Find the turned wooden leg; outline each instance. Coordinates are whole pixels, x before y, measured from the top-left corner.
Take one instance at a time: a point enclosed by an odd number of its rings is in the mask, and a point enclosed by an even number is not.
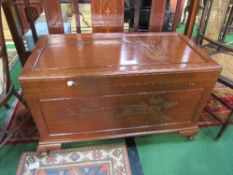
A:
[[[38,147],[37,148],[37,152],[43,152],[56,151],[61,149],[61,143],[39,143]]]
[[[198,132],[198,127],[194,127],[194,128],[186,130],[180,131],[179,130],[179,135],[186,137],[188,137],[189,140],[194,140],[194,138]]]

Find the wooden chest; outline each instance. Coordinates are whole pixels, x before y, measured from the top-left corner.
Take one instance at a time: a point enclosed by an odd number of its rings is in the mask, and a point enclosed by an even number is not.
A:
[[[198,130],[197,124],[201,112],[212,89],[219,75],[221,68],[187,38],[176,33],[157,33],[123,34],[115,34],[57,35],[53,35],[41,38],[25,66],[20,78],[25,98],[27,101],[37,127],[40,133],[39,151],[43,151],[60,148],[61,143],[68,142],[126,137],[157,133],[178,132],[184,136],[194,136]]]

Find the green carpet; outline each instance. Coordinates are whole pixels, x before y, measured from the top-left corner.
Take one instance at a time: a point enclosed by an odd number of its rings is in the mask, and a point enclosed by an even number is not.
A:
[[[2,148],[0,150],[0,174],[3,175],[15,175],[18,166],[20,155],[25,151],[34,151],[36,148],[37,144],[19,144],[17,145],[6,145]]]
[[[10,72],[11,79],[16,89],[19,89],[20,88],[20,84],[18,78],[19,75],[22,69],[22,68],[21,64],[19,60],[17,60],[16,64],[12,67],[11,74]]]
[[[185,25],[187,24],[181,24],[177,27],[176,31],[180,33],[184,33],[185,29]],[[192,34],[193,37],[196,37],[198,33],[198,25],[194,25],[193,31]]]
[[[185,138],[174,133],[174,134],[147,136],[137,138],[136,142],[139,154],[143,169],[145,175],[217,175],[221,174],[228,175],[232,175],[233,169],[233,155],[232,151],[233,145],[233,128],[231,125],[219,141],[214,141],[213,138],[220,127],[202,128],[194,141],[189,141]],[[37,144],[20,144],[16,145],[7,145],[0,149],[0,175],[14,175],[16,171],[21,153],[25,151],[35,151]],[[123,141],[121,140],[107,140],[109,141],[87,142],[80,144],[67,144],[62,147],[66,148],[106,143],[115,143]]]
[[[233,33],[229,33],[228,35],[227,33],[224,39],[224,42],[227,43],[232,43],[233,41]],[[176,31],[180,33],[184,33],[185,29],[185,24],[181,24],[177,27]],[[192,34],[193,37],[196,37],[198,33],[199,27],[198,29],[198,25],[194,25],[193,31]]]
[[[176,134],[172,134],[155,136],[150,136],[138,138],[136,140],[138,150],[143,169],[145,175],[233,175],[233,128],[231,125],[226,131],[223,136],[219,141],[215,141],[213,138],[216,134],[219,128],[220,127],[203,128],[197,136],[194,141],[190,141],[185,138],[181,137]]]
[[[224,42],[228,43],[232,43],[233,39],[233,33],[230,33],[226,35],[224,39]]]

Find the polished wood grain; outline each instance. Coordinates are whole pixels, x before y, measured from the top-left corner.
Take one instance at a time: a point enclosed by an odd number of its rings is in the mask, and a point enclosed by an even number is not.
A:
[[[196,17],[199,5],[199,0],[191,0],[190,8],[188,16],[188,19],[186,25],[184,34],[188,37],[191,38],[192,36],[193,29],[195,24]]]
[[[176,31],[176,30],[179,25],[180,24],[183,11],[184,7],[185,0],[177,0],[175,14],[174,13],[174,18],[172,26],[172,31]]]
[[[94,0],[92,1],[91,2],[92,24],[93,33],[100,32],[123,32],[124,20],[124,0]]]
[[[64,33],[63,21],[62,16],[60,4],[60,0],[42,0],[44,9],[45,12],[48,25],[50,35],[51,34],[55,34]]]
[[[198,104],[204,90],[205,89],[177,91],[171,91],[163,93],[162,91],[148,92],[146,86],[144,86],[146,92],[141,92],[121,94],[105,95],[102,96],[84,97],[79,96],[67,98],[62,97],[58,98],[46,98],[39,101],[45,122],[47,124],[50,135],[61,135],[70,133],[70,135],[76,134],[80,135],[86,132],[96,132],[104,130],[109,130],[122,128],[143,127],[147,127],[151,125],[158,125],[162,123],[170,124],[175,123],[190,123],[192,118],[193,112]],[[191,104],[187,103],[187,98],[192,100]],[[62,127],[65,125],[70,127]],[[76,125],[72,124],[76,122]]]
[[[127,8],[124,8],[124,0],[91,0],[92,25],[92,29],[93,33],[121,32],[123,32],[124,26],[124,16],[128,14],[123,14]],[[136,0],[131,3],[136,7],[130,9],[133,10],[134,8],[134,15],[131,16],[130,23],[131,28],[133,22],[135,28],[128,30],[136,32],[139,28],[140,31],[161,32],[163,31],[165,12],[167,0],[152,0],[151,5],[151,9],[147,7],[142,7],[143,1],[141,0]],[[46,17],[50,34],[64,33],[62,17],[59,0],[43,0],[43,4]],[[177,0],[176,4],[176,10],[174,16],[174,22],[172,27],[172,31],[175,31],[180,21],[182,13],[182,9],[184,4],[184,0]],[[186,33],[190,38],[190,32],[194,27],[196,12],[196,3],[190,10],[189,14],[191,15],[187,22],[185,35]],[[78,6],[79,0],[73,0],[74,8],[75,17],[76,25],[76,29],[77,33],[81,33],[80,27],[79,10]]]
[[[36,47],[24,68],[20,80],[26,98],[40,133],[40,142],[37,151],[43,151],[60,148],[62,143],[78,141],[115,138],[172,132],[179,132],[180,135],[192,137],[198,132],[197,122],[207,99],[219,75],[221,68],[192,42],[188,38],[176,33],[134,33],[128,34],[115,33],[111,34],[54,35],[40,38]]]
[[[162,32],[164,20],[165,13],[165,9],[167,0],[152,0],[150,16],[149,29],[150,32]]]

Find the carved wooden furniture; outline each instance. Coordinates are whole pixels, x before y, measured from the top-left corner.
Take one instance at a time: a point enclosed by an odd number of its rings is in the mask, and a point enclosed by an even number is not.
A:
[[[181,135],[192,137],[198,132],[197,122],[207,99],[219,75],[221,68],[192,42],[187,38],[176,33],[146,33],[130,34],[116,33],[114,34],[93,34],[71,35],[52,35],[40,38],[37,45],[25,66],[19,78],[27,101],[40,134],[40,139],[38,151],[43,151],[60,148],[62,143],[68,142],[126,137],[157,133],[177,132]]]
[[[122,32],[124,23],[124,0],[92,0],[91,3],[92,20],[92,24],[93,32]],[[142,29],[151,32],[162,32],[164,21],[167,0],[150,0],[152,1],[134,0],[134,7],[130,2],[130,10],[134,11],[133,15],[134,19],[134,27],[133,32],[140,30],[142,25],[148,25],[147,29]],[[50,34],[64,33],[63,25],[63,21],[61,15],[60,0],[43,0],[43,4],[46,16],[48,22],[49,30]],[[185,34],[191,37],[190,31],[192,31],[194,25],[196,13],[196,2],[199,0],[192,0],[192,6],[191,6]],[[179,24],[181,17],[181,9],[183,8],[184,0],[178,0],[174,17],[174,25],[172,26],[172,30],[175,31],[178,24]],[[77,32],[80,33],[80,25],[78,13],[78,4],[79,0],[73,0],[74,4],[74,12],[76,12],[76,18]],[[143,5],[144,2],[150,5],[145,8]]]
[[[105,0],[102,1],[98,0],[93,0],[92,2],[91,0],[92,11],[93,17],[92,15],[93,22],[92,26],[94,32],[106,32],[106,30],[110,32],[118,32],[123,31],[123,26],[124,18],[123,20],[124,10],[124,1],[122,0],[111,0],[113,1]],[[43,0],[44,12],[45,10],[46,18],[48,23],[49,31],[50,34],[64,33],[63,22],[60,5],[60,0]],[[80,30],[80,23],[78,14],[79,12],[78,4],[79,0],[73,0],[74,5],[74,9],[76,20],[77,31],[79,34]],[[103,29],[104,26],[107,29]],[[102,26],[102,30],[101,28],[100,26]]]
[[[1,14],[1,7],[0,9],[0,59],[2,59],[3,72],[0,73],[3,73],[3,81],[1,87],[2,85],[2,88],[0,92],[0,108],[4,107],[8,109],[10,108],[10,105],[8,103],[9,99],[13,96],[15,96],[20,102],[26,106],[26,103],[18,92],[15,90],[14,86],[11,81],[10,78],[9,68],[8,59],[6,48],[4,35],[3,30]],[[0,127],[1,132],[5,132],[7,135],[2,142],[1,141],[0,147],[2,147],[16,131],[19,128],[17,127],[10,131],[6,132],[5,129],[1,128]],[[2,6],[2,1],[0,1],[1,2],[1,6]]]

